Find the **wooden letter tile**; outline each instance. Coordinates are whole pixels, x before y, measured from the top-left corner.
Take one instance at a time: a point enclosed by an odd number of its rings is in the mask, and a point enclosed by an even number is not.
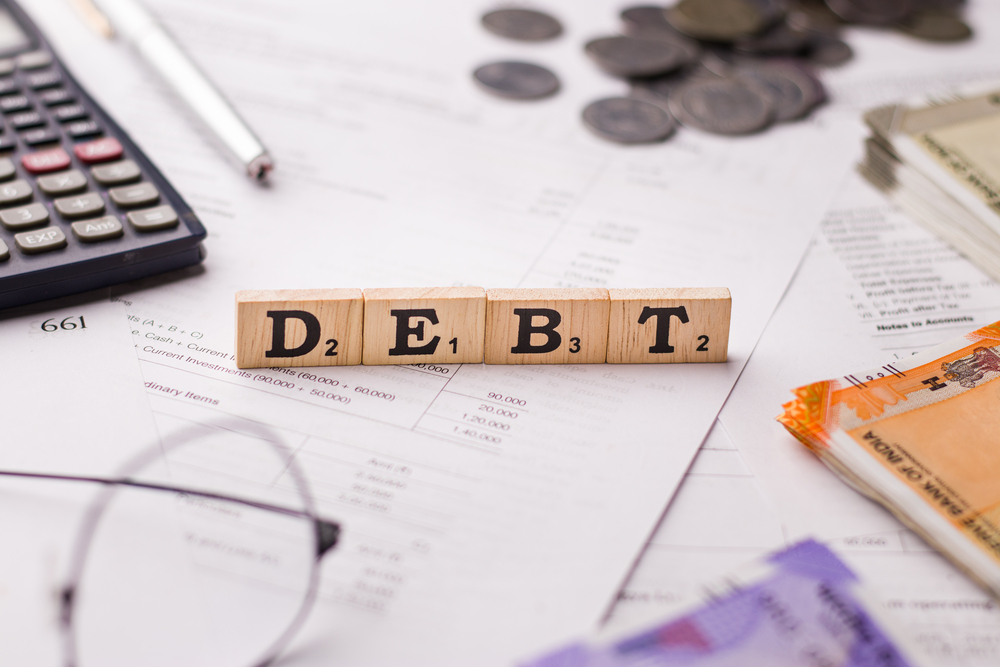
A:
[[[541,364],[604,363],[606,358],[609,308],[609,295],[606,289],[581,288],[573,289],[487,289],[487,315],[486,364]]]
[[[448,288],[382,288],[365,290],[364,335],[363,364],[368,365],[431,363],[481,363],[483,358],[486,303],[485,291],[479,287],[452,287]]]
[[[356,365],[362,362],[362,323],[364,303],[360,289],[317,289],[313,290],[260,290],[240,291],[236,293],[236,363],[239,368]]]
[[[607,363],[668,363],[691,362],[724,362],[727,358],[731,308],[731,297],[728,288],[609,289],[611,303]]]

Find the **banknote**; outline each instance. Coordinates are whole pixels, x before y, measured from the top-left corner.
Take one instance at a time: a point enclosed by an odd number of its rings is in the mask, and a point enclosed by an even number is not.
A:
[[[864,115],[873,135],[866,143],[866,157],[858,170],[915,219],[952,245],[994,278],[1000,279],[1000,83],[994,82],[987,86],[953,92],[914,102],[895,104],[871,110]]]
[[[623,636],[576,643],[524,664],[520,667],[638,667],[676,665],[696,667],[745,667],[755,665],[774,667],[813,665],[827,667],[902,667],[919,665],[903,648],[899,636],[879,614],[877,605],[868,602],[862,583],[831,551],[819,543],[808,539],[773,555],[705,590],[706,599],[680,615]]]
[[[794,389],[795,399],[785,405],[779,422],[860,490],[880,502],[962,568],[996,597],[1000,597],[1000,381],[1000,321],[914,356],[867,371]],[[892,326],[922,326],[918,319]]]

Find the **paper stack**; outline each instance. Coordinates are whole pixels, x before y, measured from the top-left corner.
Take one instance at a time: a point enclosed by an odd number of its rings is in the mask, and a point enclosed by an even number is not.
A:
[[[866,142],[866,158],[858,169],[872,183],[887,193],[892,200],[919,222],[955,247],[994,279],[1000,279],[1000,84],[984,91],[935,99],[911,105],[898,104],[871,110],[864,117],[873,134]]]
[[[1000,375],[1000,321],[900,362],[895,361],[869,371],[800,387],[779,421],[849,483],[884,506],[955,563],[994,596],[1000,598],[1000,382],[993,383]]]

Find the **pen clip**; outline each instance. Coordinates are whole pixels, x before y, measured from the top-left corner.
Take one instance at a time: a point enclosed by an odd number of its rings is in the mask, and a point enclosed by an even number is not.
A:
[[[110,39],[114,37],[115,33],[113,27],[108,19],[97,7],[91,0],[69,0],[69,3],[73,6],[88,25],[99,34],[106,38]]]

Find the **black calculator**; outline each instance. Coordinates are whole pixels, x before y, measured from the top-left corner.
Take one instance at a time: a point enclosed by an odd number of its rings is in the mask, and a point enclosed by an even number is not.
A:
[[[72,77],[24,11],[11,0],[0,0],[0,215],[0,309],[90,290],[201,263],[205,230],[189,206],[131,140]]]

